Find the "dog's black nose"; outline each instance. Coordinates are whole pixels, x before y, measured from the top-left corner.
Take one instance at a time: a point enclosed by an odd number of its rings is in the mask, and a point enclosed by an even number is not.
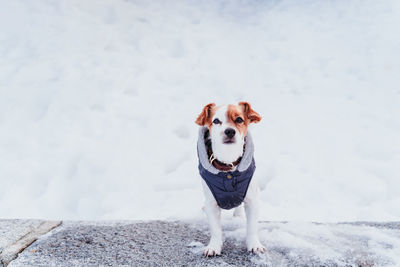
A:
[[[235,130],[231,128],[227,128],[224,132],[229,138],[232,138],[235,134]]]

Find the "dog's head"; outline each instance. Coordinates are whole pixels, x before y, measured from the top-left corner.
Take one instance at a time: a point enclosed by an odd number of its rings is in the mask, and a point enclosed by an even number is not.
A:
[[[237,105],[229,105],[217,106],[213,103],[206,105],[196,120],[197,125],[208,127],[210,134],[214,156],[219,160],[227,163],[231,163],[238,159],[243,153],[244,139],[247,133],[248,126],[252,123],[256,123],[261,120],[261,116],[251,108],[250,104],[246,102],[241,102]]]

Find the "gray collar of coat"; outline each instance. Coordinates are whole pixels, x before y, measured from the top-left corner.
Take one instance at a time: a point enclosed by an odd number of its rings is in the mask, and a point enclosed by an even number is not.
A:
[[[203,126],[199,130],[199,134],[197,146],[199,161],[200,163],[205,169],[214,174],[218,174],[220,171],[210,164],[208,158],[207,150],[205,144],[204,135],[208,128]],[[237,170],[240,172],[247,170],[251,163],[253,158],[254,151],[254,147],[251,135],[248,130],[245,139],[245,150],[241,161],[237,167]]]

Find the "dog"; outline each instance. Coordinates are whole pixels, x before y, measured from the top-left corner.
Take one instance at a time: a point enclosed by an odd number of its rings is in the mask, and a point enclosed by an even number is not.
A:
[[[207,216],[211,235],[209,243],[204,250],[205,257],[220,255],[222,246],[221,209],[229,209],[236,208],[233,215],[240,214],[244,202],[247,224],[247,233],[246,242],[247,250],[254,253],[264,253],[266,250],[259,240],[258,231],[259,188],[256,181],[253,177],[255,166],[253,155],[254,148],[251,136],[247,127],[252,123],[257,123],[261,120],[261,116],[253,110],[249,102],[239,102],[238,105],[227,105],[217,106],[213,103],[207,104],[195,121],[200,126],[197,148],[199,160],[199,172],[202,178],[202,183],[205,200],[204,210]]]

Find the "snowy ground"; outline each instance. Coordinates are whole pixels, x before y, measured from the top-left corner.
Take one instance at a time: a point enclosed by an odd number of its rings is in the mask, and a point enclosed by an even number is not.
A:
[[[203,198],[198,173],[195,147],[197,130],[194,120],[204,104],[214,101],[219,104],[248,100],[263,117],[262,122],[252,128],[256,151],[257,174],[261,182],[261,219],[270,221],[293,220],[307,221],[400,220],[400,33],[400,1],[316,1],[161,1],[108,0],[86,1],[72,0],[0,1],[0,216],[4,218],[91,219],[168,219],[200,218]]]

